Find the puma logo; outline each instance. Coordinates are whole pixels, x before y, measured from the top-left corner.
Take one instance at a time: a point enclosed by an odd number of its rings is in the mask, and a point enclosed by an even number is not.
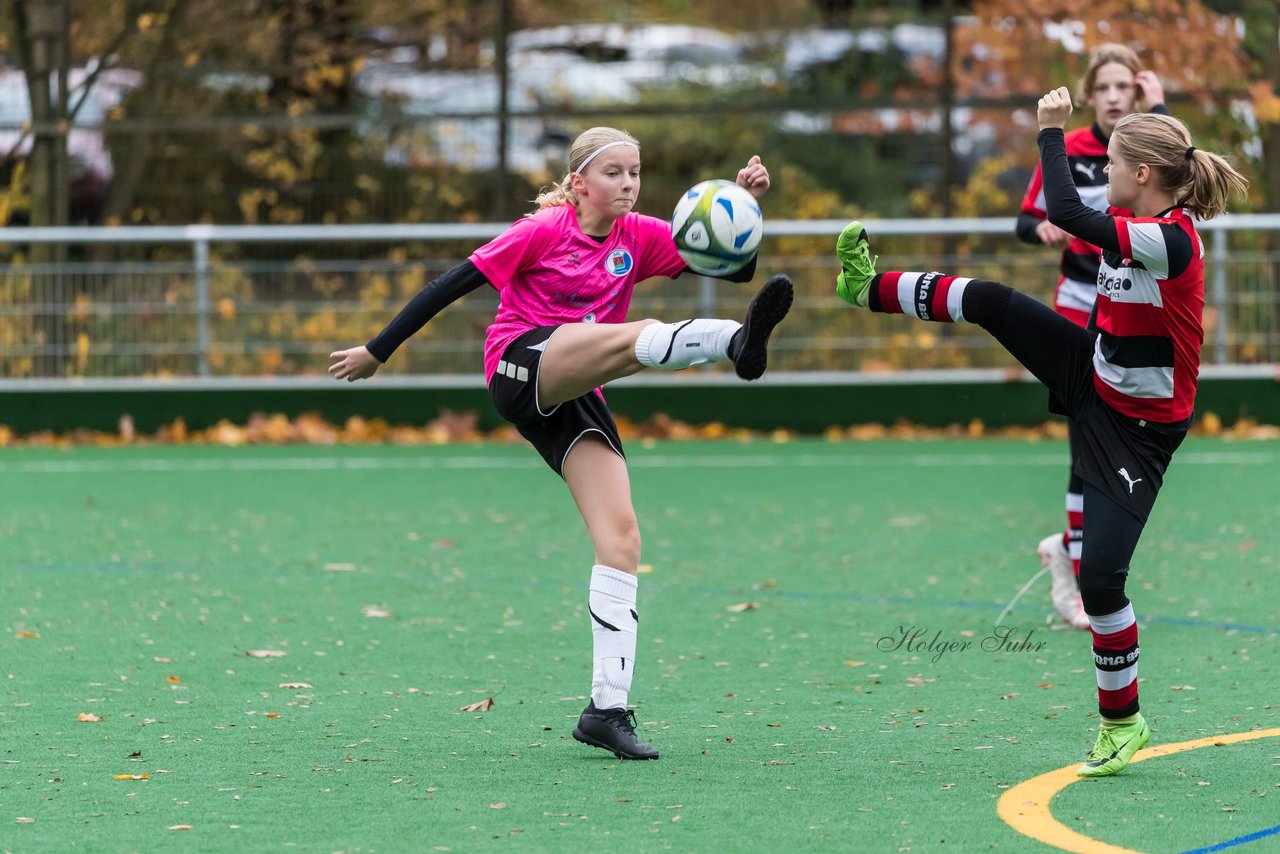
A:
[[[1087,176],[1088,180],[1092,181],[1096,180],[1095,172],[1097,164],[1092,162],[1088,164],[1078,161],[1073,164],[1073,168],[1079,171]]]
[[[1117,472],[1128,483],[1129,494],[1133,494],[1133,489],[1136,484],[1142,482],[1142,478],[1132,479],[1129,475],[1126,468],[1120,468]]]

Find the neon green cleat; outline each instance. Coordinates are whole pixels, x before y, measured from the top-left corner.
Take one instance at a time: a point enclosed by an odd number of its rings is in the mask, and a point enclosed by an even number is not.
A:
[[[1099,777],[1113,775],[1126,767],[1136,752],[1148,743],[1150,736],[1150,729],[1142,715],[1138,712],[1136,722],[1127,726],[1110,729],[1100,728],[1095,745],[1086,762],[1077,769],[1077,777]]]
[[[837,277],[836,292],[846,302],[863,308],[868,305],[870,283],[876,273],[875,264],[879,257],[870,255],[866,231],[860,222],[852,221],[843,229],[837,241],[836,254],[841,263],[842,271]]]

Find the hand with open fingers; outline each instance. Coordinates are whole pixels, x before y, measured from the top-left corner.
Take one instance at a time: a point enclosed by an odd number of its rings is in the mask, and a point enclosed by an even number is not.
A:
[[[329,366],[328,371],[336,379],[351,382],[373,376],[382,363],[364,346],[332,352],[330,358],[336,360]]]
[[[758,155],[753,155],[745,167],[738,172],[736,183],[749,191],[758,200],[770,187],[770,179],[768,171]]]
[[[1037,110],[1037,117],[1039,129],[1054,128],[1063,128],[1072,112],[1071,94],[1066,86],[1060,86],[1047,93],[1039,99]]]
[[[1163,87],[1158,77],[1152,70],[1140,70],[1134,76],[1134,82],[1137,88],[1139,97],[1144,103],[1148,110],[1155,105],[1164,103],[1165,99]]]

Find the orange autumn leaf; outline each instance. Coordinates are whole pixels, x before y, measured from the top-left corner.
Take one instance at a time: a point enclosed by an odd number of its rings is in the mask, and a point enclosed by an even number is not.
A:
[[[488,711],[493,707],[494,703],[492,697],[487,699],[462,707],[458,710],[465,712]]]
[[[149,780],[149,775],[146,771],[141,774],[120,774],[114,775],[113,779],[118,780]]]
[[[181,683],[181,678],[175,675],[170,675],[166,677],[166,681],[171,684]]]
[[[39,633],[32,631],[20,631],[15,634],[15,638],[20,639],[26,639],[39,638]]]
[[[80,722],[100,722],[102,718],[91,713],[80,713],[76,719]]]
[[[269,718],[279,718],[281,714],[272,712],[267,712],[269,713],[264,713],[264,717]]]

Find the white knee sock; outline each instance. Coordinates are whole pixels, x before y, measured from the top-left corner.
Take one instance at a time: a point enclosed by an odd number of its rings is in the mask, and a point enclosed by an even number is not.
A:
[[[680,369],[707,362],[725,360],[728,356],[728,347],[734,333],[742,326],[739,322],[729,320],[697,318],[676,323],[656,323],[646,326],[640,333],[635,346],[635,353],[639,362],[646,367]]]
[[[592,571],[589,598],[589,607],[593,638],[593,660],[592,699],[597,709],[625,708],[632,681],[638,620],[636,609],[637,580],[635,576],[603,565],[594,565]]]

